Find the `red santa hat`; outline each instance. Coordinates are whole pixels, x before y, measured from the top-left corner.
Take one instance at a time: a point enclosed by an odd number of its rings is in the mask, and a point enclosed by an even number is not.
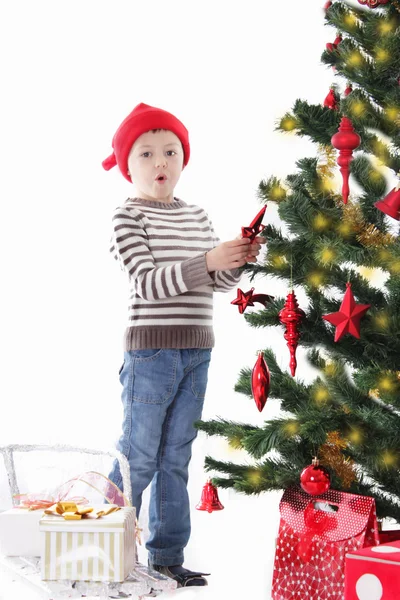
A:
[[[133,110],[122,122],[114,135],[112,141],[113,153],[101,163],[105,170],[109,170],[117,165],[125,178],[130,182],[132,181],[128,171],[128,157],[132,147],[137,138],[144,133],[153,129],[165,129],[173,132],[180,140],[182,144],[184,155],[184,159],[183,168],[188,164],[190,153],[190,148],[188,136],[188,132],[183,123],[172,114],[164,110],[143,103],[139,103]]]

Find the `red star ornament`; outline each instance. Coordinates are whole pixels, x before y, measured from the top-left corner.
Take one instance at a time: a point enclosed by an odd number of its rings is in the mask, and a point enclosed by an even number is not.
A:
[[[356,304],[349,281],[346,285],[347,288],[339,311],[325,315],[322,318],[334,325],[336,329],[334,341],[338,342],[344,334],[349,334],[359,339],[360,337],[360,321],[362,317],[372,305],[366,304]]]
[[[239,287],[237,290],[237,297],[230,303],[238,306],[239,312],[241,315],[245,311],[248,306],[254,306],[254,302],[258,302],[266,306],[266,304],[274,299],[274,296],[263,294],[253,294],[255,288],[253,287],[247,292],[243,292]]]

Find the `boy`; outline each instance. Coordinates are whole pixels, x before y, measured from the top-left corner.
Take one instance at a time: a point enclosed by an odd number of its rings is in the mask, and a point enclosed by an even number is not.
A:
[[[212,323],[213,291],[227,292],[236,286],[241,277],[240,267],[247,262],[255,262],[264,239],[258,236],[253,244],[240,237],[221,244],[206,213],[201,207],[187,204],[174,196],[174,189],[190,155],[188,131],[176,117],[167,111],[141,103],[122,122],[113,138],[113,153],[102,164],[106,170],[117,165],[126,179],[136,185],[136,195],[114,211],[111,252],[129,278],[130,290],[127,326],[124,337],[124,362],[119,373],[124,411],[123,432],[118,444],[119,450],[129,459],[133,503],[139,516],[143,490],[152,482],[149,512],[150,537],[146,544],[150,567],[175,579],[179,586],[208,585],[203,573],[193,572],[183,567],[183,551],[190,537],[190,512],[187,485],[192,443],[198,433],[192,423],[200,419],[207,385],[207,376],[214,339]],[[116,462],[109,477],[120,489],[123,483]]]

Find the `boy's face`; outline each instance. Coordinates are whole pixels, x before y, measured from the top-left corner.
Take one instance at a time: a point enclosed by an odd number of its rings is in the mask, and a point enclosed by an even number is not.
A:
[[[156,132],[149,131],[142,134],[133,145],[128,158],[128,168],[131,178],[137,189],[138,194],[142,199],[169,202],[174,201],[173,192],[182,171],[184,157],[182,145],[178,137],[172,132],[168,130],[161,130]],[[164,181],[158,180],[158,175],[164,175]]]

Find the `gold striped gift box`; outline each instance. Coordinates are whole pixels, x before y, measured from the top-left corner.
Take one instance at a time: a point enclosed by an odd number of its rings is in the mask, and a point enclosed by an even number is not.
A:
[[[124,507],[117,511],[97,519],[89,518],[78,520],[65,520],[62,516],[48,515],[43,515],[40,521],[39,527],[41,534],[41,576],[43,580],[75,580],[123,582],[135,565],[135,528],[136,512],[134,507]],[[95,511],[104,509],[104,505],[94,507]]]

